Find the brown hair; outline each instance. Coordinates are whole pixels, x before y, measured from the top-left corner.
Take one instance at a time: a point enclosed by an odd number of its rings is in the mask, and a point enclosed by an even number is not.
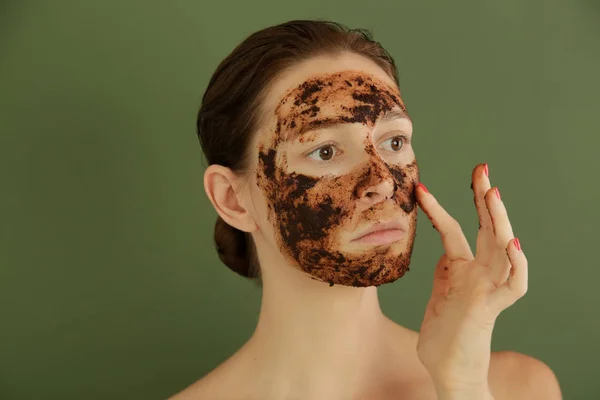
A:
[[[246,174],[249,160],[249,144],[260,123],[260,105],[271,83],[287,69],[301,61],[320,55],[333,55],[348,52],[363,56],[375,62],[398,84],[396,65],[390,54],[377,42],[373,40],[369,31],[362,29],[350,29],[338,23],[320,20],[295,20],[258,31],[249,36],[230,53],[218,66],[207,86],[197,118],[197,134],[209,165],[218,164],[229,168],[235,173]],[[221,261],[234,271],[243,276],[253,278],[261,276],[252,236],[230,226],[219,216],[215,225],[214,238]]]

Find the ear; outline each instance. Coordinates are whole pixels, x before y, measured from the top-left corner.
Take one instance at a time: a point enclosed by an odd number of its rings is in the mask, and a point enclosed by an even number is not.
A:
[[[219,216],[228,224],[235,228],[244,232],[252,232],[258,228],[252,216],[240,200],[242,195],[239,192],[240,182],[240,178],[233,173],[229,168],[217,164],[208,166],[204,174],[204,188],[208,197]]]

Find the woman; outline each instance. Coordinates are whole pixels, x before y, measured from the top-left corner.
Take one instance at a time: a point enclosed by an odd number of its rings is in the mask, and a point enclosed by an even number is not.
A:
[[[490,353],[492,331],[497,315],[527,292],[527,261],[513,232],[497,188],[491,189],[487,164],[479,164],[472,173],[472,187],[481,224],[474,256],[459,226],[419,181],[419,170],[411,143],[412,123],[400,94],[394,59],[364,32],[324,21],[294,21],[253,33],[219,65],[206,90],[198,116],[198,134],[209,165],[204,174],[204,188],[219,217],[214,229],[219,258],[236,273],[261,281],[263,292],[261,311],[255,333],[242,348],[213,371],[172,399],[541,399],[550,400],[562,398],[552,370],[538,360],[513,352]],[[414,240],[419,205],[440,234],[445,250],[436,268],[433,292],[419,333],[395,324],[380,312],[376,286],[398,280],[408,271]]]

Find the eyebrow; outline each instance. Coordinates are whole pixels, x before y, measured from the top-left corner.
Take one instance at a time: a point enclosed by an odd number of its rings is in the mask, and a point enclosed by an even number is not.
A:
[[[337,127],[338,126],[347,124],[350,122],[345,122],[334,119],[323,119],[319,120],[313,120],[305,124],[287,140],[295,140],[300,137],[309,132]],[[412,122],[412,120],[407,113],[399,109],[394,109],[385,112],[383,116],[378,119],[377,122],[379,124],[391,121],[397,119],[407,119]]]

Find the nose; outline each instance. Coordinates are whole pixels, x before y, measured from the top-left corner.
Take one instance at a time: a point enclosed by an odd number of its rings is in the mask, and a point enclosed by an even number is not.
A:
[[[396,188],[395,182],[389,170],[386,166],[378,164],[371,164],[370,166],[365,172],[362,179],[360,179],[356,191],[357,196],[360,202],[370,206],[391,198]]]

